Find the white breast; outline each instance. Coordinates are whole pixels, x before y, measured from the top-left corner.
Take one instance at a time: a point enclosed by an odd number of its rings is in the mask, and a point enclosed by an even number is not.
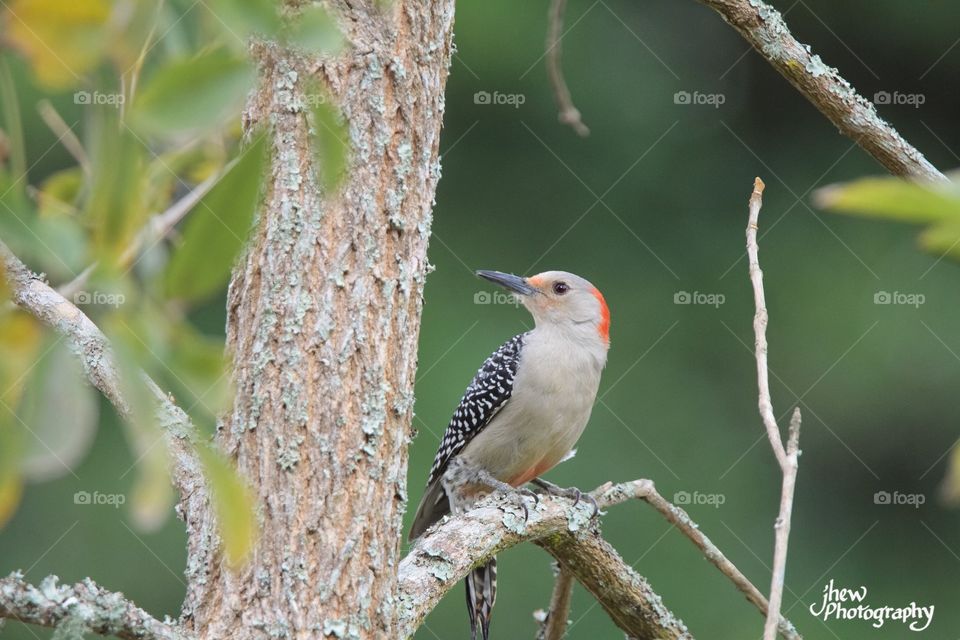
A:
[[[524,477],[536,467],[540,473],[556,464],[572,449],[582,433],[590,416],[606,355],[606,345],[583,344],[577,337],[542,329],[538,327],[525,340],[511,398],[486,428],[469,443],[462,454],[469,463],[485,469],[499,479],[507,482]]]

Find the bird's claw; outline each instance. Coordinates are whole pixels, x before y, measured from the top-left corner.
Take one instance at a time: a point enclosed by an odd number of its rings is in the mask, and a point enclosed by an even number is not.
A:
[[[590,493],[584,493],[577,487],[563,488],[542,479],[536,477],[532,482],[543,489],[548,494],[568,498],[573,500],[573,506],[575,507],[582,501],[589,503],[592,507],[591,519],[596,518],[599,514],[599,507],[595,498]]]
[[[512,492],[514,495],[518,496],[520,505],[524,513],[524,525],[529,521],[529,509],[524,499],[525,498],[533,498],[535,508],[539,503],[539,496],[534,492],[525,488],[519,488]]]
[[[524,498],[532,498],[535,506],[539,504],[539,496],[534,492],[524,487],[520,487],[516,488],[504,482],[499,480],[485,471],[481,471],[477,475],[478,480],[495,491],[499,491],[506,495],[515,499],[524,514],[524,525],[529,521],[529,509]]]

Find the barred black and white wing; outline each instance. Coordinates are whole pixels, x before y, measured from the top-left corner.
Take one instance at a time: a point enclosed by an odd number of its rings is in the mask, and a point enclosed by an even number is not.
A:
[[[507,341],[485,361],[466,390],[446,429],[429,474],[426,493],[420,503],[410,533],[410,539],[415,539],[428,527],[449,512],[449,505],[440,479],[451,459],[461,452],[471,440],[487,426],[493,418],[505,405],[511,396],[525,334],[520,334]]]

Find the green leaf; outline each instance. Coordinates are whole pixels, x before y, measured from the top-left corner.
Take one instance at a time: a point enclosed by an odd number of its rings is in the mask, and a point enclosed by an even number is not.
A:
[[[960,446],[954,446],[949,458],[947,474],[939,488],[941,500],[949,506],[955,506],[960,505]]]
[[[955,260],[960,260],[960,220],[928,227],[920,236],[919,241],[922,248],[928,252],[940,256],[947,256]]]
[[[175,497],[169,481],[167,452],[163,442],[163,434],[157,423],[156,400],[141,375],[141,364],[153,357],[155,337],[149,324],[124,312],[109,315],[103,324],[104,330],[111,342],[120,372],[122,390],[130,408],[130,419],[124,421],[124,432],[133,455],[136,473],[129,506],[132,521],[139,530],[148,532],[158,530],[170,515]]]
[[[237,162],[196,206],[185,226],[182,245],[174,252],[165,275],[165,289],[170,296],[191,301],[201,300],[221,290],[228,280],[233,263],[246,240],[259,199],[260,188],[264,173],[265,143],[261,135],[243,152]]]
[[[30,433],[30,437],[25,439],[26,444],[21,463],[22,475],[29,481],[43,481],[55,479],[71,472],[87,454],[93,442],[98,421],[99,401],[93,389],[87,383],[79,364],[64,340],[59,337],[50,337],[41,350],[42,355],[31,371],[18,412],[21,422]]]
[[[126,249],[135,234],[144,223],[148,213],[143,201],[144,151],[142,143],[123,125],[119,124],[115,114],[102,111],[97,140],[92,155],[93,182],[91,195],[85,208],[85,215],[93,229],[95,254],[97,258],[110,262]]]
[[[299,46],[312,53],[330,55],[341,51],[344,45],[344,37],[336,23],[325,9],[320,5],[306,7],[293,21],[287,39],[290,43]]]
[[[73,86],[78,82],[78,76],[94,69],[101,61],[110,45],[106,30],[110,22],[112,3],[107,0],[72,0],[68,3],[58,0],[12,0],[2,3],[5,40],[13,44],[30,61],[37,80],[42,84],[53,89],[62,89]]]
[[[220,48],[191,58],[171,61],[156,72],[136,98],[131,113],[131,120],[148,132],[164,134],[210,129],[224,122],[227,118],[238,114],[246,95],[252,86],[254,76],[252,68],[244,58]]]
[[[23,125],[20,111],[16,85],[6,59],[0,59],[0,103],[3,113],[4,130],[10,166],[14,175],[22,179],[16,185],[4,186],[4,194],[16,187],[19,196],[23,196],[26,185],[26,177],[27,169]]]
[[[261,34],[268,37],[274,36],[279,30],[281,23],[275,0],[207,0],[205,4],[212,16],[212,24],[222,27],[227,34],[228,40],[240,50],[246,50],[248,37],[254,34]]]
[[[960,197],[939,185],[924,185],[895,178],[866,178],[845,184],[828,186],[814,193],[814,201],[817,206],[841,213],[915,223],[938,222],[949,220],[960,220]]]
[[[131,519],[135,527],[144,532],[153,532],[159,530],[169,517],[175,500],[175,495],[170,482],[168,460],[165,443],[154,441],[134,447],[134,454],[138,456],[137,466],[138,472],[131,491],[130,509]],[[163,438],[158,433],[155,438]]]
[[[314,147],[319,159],[319,170],[323,185],[328,192],[336,190],[346,173],[346,165],[349,148],[349,134],[346,123],[330,97],[320,89],[315,89],[308,94],[307,99],[311,107],[313,119],[313,133]]]
[[[24,372],[28,369],[36,357],[41,341],[42,335],[38,324],[23,311],[0,312],[0,468],[0,528],[13,515],[21,499],[23,483],[20,470],[23,449],[25,445],[27,434],[10,407],[16,406],[24,387]]]
[[[20,461],[24,444],[24,433],[15,416],[7,407],[0,405],[0,527],[1,529],[16,511],[21,499],[24,482],[20,470]]]
[[[253,549],[258,536],[258,529],[252,493],[232,465],[218,452],[207,446],[199,446],[197,450],[210,488],[217,518],[224,556],[228,566],[235,568],[241,566],[246,561]]]
[[[204,413],[211,422],[231,405],[234,396],[223,339],[210,337],[202,334],[185,320],[171,325],[171,349],[169,367],[172,371],[171,380],[188,399],[187,404]]]
[[[37,195],[39,216],[53,216],[70,215],[75,213],[75,204],[82,189],[84,178],[82,171],[78,165],[54,173],[45,179],[41,186]]]

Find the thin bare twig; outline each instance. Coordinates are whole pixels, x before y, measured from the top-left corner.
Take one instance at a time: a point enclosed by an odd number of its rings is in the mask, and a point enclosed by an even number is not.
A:
[[[556,570],[555,582],[548,611],[539,610],[534,614],[539,623],[536,640],[561,640],[565,637],[567,628],[574,581],[574,577],[572,573],[565,569],[558,563],[554,563]]]
[[[748,601],[755,605],[762,615],[766,616],[769,609],[768,600],[750,581],[721,551],[683,509],[667,501],[656,489],[653,481],[643,480],[647,485],[638,492],[638,497],[654,508],[690,540],[717,569],[731,580],[734,585],[745,595]],[[780,634],[787,640],[801,640],[801,636],[792,623],[780,615],[779,628]]]
[[[556,103],[559,110],[558,118],[561,123],[571,126],[578,135],[585,137],[589,135],[589,128],[583,123],[580,112],[573,103],[571,94],[566,83],[561,64],[561,44],[566,0],[552,0],[548,16],[548,30],[546,44],[546,67]]]
[[[762,205],[763,181],[757,177],[749,202],[749,216],[746,235],[750,279],[753,288],[756,311],[754,321],[759,404],[759,411],[783,475],[779,514],[775,524],[775,546],[769,603],[764,631],[764,640],[773,640],[777,632],[782,601],[793,500],[798,469],[800,416],[799,408],[795,408],[789,427],[787,447],[783,445],[782,437],[773,412],[769,386],[766,332],[768,317],[763,286],[763,276],[759,263],[757,238],[759,213]]]
[[[750,278],[753,288],[755,307],[756,311],[753,323],[755,338],[755,350],[757,365],[757,380],[759,392],[759,410],[772,448],[781,468],[785,465],[786,454],[773,411],[769,386],[767,355],[766,327],[768,323],[768,317],[762,280],[763,276],[758,259],[757,230],[758,217],[762,203],[762,195],[765,185],[759,177],[755,179],[754,189],[749,202],[749,219],[746,233],[749,270]]]
[[[893,175],[929,181],[946,181],[945,176],[891,126],[878,115],[873,104],[862,96],[833,68],[826,64],[806,46],[794,38],[779,11],[760,0],[698,0],[703,4],[715,10],[746,39],[749,44],[846,136],[858,144]]]

